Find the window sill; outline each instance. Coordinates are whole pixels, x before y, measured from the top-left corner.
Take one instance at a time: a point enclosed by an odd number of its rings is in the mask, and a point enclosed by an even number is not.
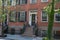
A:
[[[20,22],[27,22],[25,21],[17,21]]]
[[[50,3],[48,2],[40,2],[43,3]]]
[[[43,22],[49,22],[47,21],[40,21]]]
[[[8,21],[11,22],[18,22],[16,21]]]
[[[32,5],[38,4],[36,3],[29,3]]]
[[[60,21],[55,21],[53,22],[60,23]]]

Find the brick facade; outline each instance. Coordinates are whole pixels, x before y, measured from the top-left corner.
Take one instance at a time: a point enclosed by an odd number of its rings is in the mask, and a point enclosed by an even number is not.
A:
[[[18,5],[14,6],[11,6],[10,9],[11,11],[15,10],[16,12],[21,11],[22,11],[22,10],[27,12],[27,18],[26,16],[27,20],[26,22],[29,22],[29,11],[32,10],[36,9],[37,11],[37,23],[38,27],[42,29],[43,28],[44,30],[44,28],[48,26],[48,22],[42,22],[41,19],[41,15],[42,9],[50,3],[50,0],[47,1],[49,2],[41,2],[41,0],[37,0],[37,3],[35,4],[30,4],[30,0],[26,0],[28,1],[27,4]],[[18,27],[19,26],[23,26],[23,23],[25,22],[9,22],[9,26],[14,26]],[[55,26],[56,27],[58,28],[56,29],[60,28],[60,22],[54,22],[54,30],[55,28],[56,30]],[[59,6],[60,3],[57,3],[56,8],[60,8],[60,4]],[[46,28],[46,29],[47,29],[48,28]]]

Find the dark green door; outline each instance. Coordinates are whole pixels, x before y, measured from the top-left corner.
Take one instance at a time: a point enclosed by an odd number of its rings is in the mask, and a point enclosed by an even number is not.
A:
[[[35,23],[35,14],[32,14],[32,18],[31,25],[34,25]]]

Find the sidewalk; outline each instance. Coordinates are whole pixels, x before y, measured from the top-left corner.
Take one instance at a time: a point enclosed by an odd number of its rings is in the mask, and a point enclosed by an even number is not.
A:
[[[6,39],[17,40],[32,40],[34,38],[30,37],[24,37],[20,35],[13,35],[7,34],[7,37],[5,37]]]
[[[13,35],[7,34],[7,37],[5,37],[6,39],[15,40],[42,40],[42,36],[41,38],[39,37],[30,37],[18,35]]]

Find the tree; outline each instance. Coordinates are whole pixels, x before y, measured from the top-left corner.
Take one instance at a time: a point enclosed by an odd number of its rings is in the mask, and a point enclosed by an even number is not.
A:
[[[47,37],[48,35],[48,40],[51,40],[52,38],[51,39],[52,35],[52,31],[54,20],[54,0],[52,0],[51,9],[51,11],[48,16],[48,33]]]
[[[4,27],[4,26],[6,19],[7,14],[10,10],[9,11],[9,3],[8,2],[10,1],[8,0],[0,0],[0,22],[2,25],[2,34],[1,35],[3,38],[4,34],[4,29],[7,27]],[[8,11],[7,12],[7,10],[8,10]],[[3,25],[3,23],[4,23],[4,24]],[[8,3],[8,4],[7,4],[7,3]]]
[[[54,21],[54,13],[56,12],[60,12],[60,9],[57,9],[55,12],[55,8],[56,2],[59,0],[52,0],[52,1],[48,6],[44,8],[45,10],[48,14],[48,31],[46,32],[48,32],[47,36],[48,40],[52,40],[52,33]]]

